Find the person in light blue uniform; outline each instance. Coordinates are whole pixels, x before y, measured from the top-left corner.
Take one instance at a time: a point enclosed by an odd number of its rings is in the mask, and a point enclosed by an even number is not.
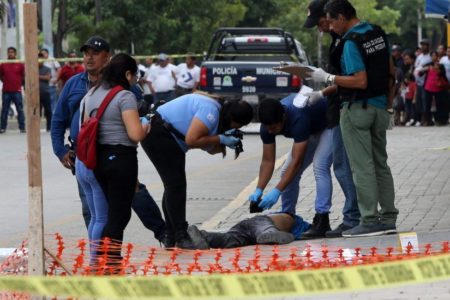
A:
[[[152,127],[150,132],[141,143],[143,148],[157,170],[164,185],[164,192],[162,203],[166,224],[166,233],[164,244],[166,248],[176,247],[191,249],[196,247],[187,233],[186,208],[186,189],[185,154],[189,149],[199,148],[211,154],[222,153],[225,146],[234,149],[241,140],[231,135],[234,130],[248,124],[252,118],[252,107],[244,101],[231,101],[222,103],[208,94],[194,93],[179,97],[159,107],[151,122]]]

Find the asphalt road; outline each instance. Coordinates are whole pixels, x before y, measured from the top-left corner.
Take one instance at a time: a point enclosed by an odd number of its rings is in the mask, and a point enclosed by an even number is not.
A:
[[[188,198],[187,211],[189,223],[199,224],[209,219],[218,211],[236,197],[243,188],[257,176],[262,146],[258,135],[246,135],[244,139],[244,151],[237,160],[234,160],[234,153],[230,151],[224,160],[221,155],[212,156],[201,150],[188,151],[187,160]],[[19,246],[21,241],[27,237],[28,223],[28,180],[26,135],[18,133],[14,128],[0,136],[0,147],[2,155],[0,157],[0,198],[2,203],[0,211],[0,248]],[[81,214],[81,206],[76,185],[75,179],[69,171],[62,166],[52,151],[49,133],[41,132],[41,139],[44,211],[45,232],[47,237],[57,232],[70,239],[74,240],[86,237],[86,231]],[[147,187],[159,205],[163,189],[160,179],[152,164],[143,151],[139,148],[139,178]],[[125,233],[125,241],[135,243],[143,246],[158,245],[152,233],[145,228],[134,213]],[[287,140],[280,138],[279,143],[280,147],[277,156],[281,156],[290,148]]]

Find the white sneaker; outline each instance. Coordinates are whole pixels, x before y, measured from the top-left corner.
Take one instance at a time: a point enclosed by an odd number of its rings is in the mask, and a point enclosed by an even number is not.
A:
[[[419,122],[416,122],[415,126],[418,127],[422,126],[420,125],[422,124],[418,121]]]

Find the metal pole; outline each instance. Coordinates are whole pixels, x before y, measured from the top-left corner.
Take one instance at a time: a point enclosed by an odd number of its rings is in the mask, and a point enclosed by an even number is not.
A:
[[[25,3],[23,6],[24,17],[25,49],[25,68],[26,72],[25,91],[27,101],[26,110],[27,150],[28,174],[29,225],[28,236],[29,245],[28,275],[44,275],[45,269],[44,270],[43,205],[42,176],[41,155],[40,128],[40,108],[38,66],[38,44],[37,21],[37,5],[34,3]]]
[[[420,8],[417,9],[418,17],[417,34],[417,45],[419,45],[419,44],[422,39],[422,13]]]

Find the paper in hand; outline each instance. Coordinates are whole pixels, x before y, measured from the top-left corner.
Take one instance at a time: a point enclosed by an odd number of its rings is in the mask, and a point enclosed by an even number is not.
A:
[[[299,92],[296,96],[293,101],[293,104],[295,107],[302,108],[306,106],[309,98],[309,97],[304,95],[307,93],[309,93],[313,91],[313,88],[303,85]]]

